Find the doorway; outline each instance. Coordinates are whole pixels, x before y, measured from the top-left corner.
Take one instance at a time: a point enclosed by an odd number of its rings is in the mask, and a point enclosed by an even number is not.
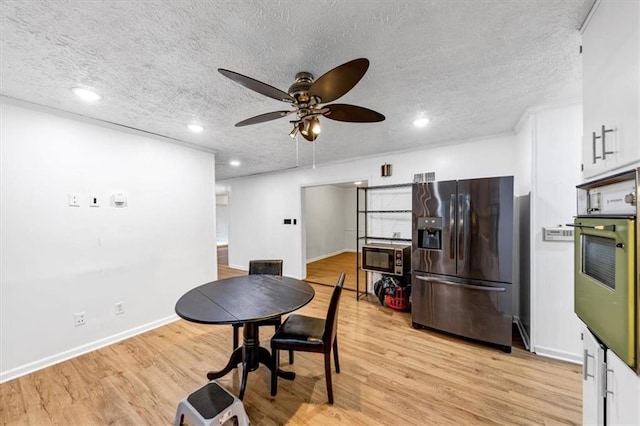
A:
[[[356,290],[356,278],[355,274],[357,254],[356,247],[356,205],[357,187],[367,185],[366,181],[361,181],[358,185],[353,182],[346,182],[306,187],[302,188],[302,213],[303,235],[302,239],[306,281],[333,286],[341,272],[346,272],[345,289]]]
[[[217,259],[218,265],[228,266],[229,217],[228,194],[226,193],[222,193],[220,194],[216,194],[216,208],[215,212],[216,218],[216,239]]]

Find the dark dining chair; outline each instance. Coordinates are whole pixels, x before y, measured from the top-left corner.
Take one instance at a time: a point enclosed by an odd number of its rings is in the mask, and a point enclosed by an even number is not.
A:
[[[249,263],[249,275],[256,275],[260,274],[267,275],[275,275],[282,276],[283,266],[283,260],[279,259],[273,260],[251,260]],[[278,317],[265,320],[258,322],[258,326],[274,326],[275,330],[277,331],[281,324],[281,318],[279,315]],[[240,322],[239,324],[233,324],[233,349],[235,350],[239,344],[239,328],[243,326]],[[290,364],[293,363],[293,353],[290,351]]]
[[[331,375],[331,353],[333,349],[336,373],[340,373],[338,353],[337,332],[337,322],[339,307],[339,301],[346,274],[342,272],[333,290],[327,312],[326,319],[318,318],[295,314],[291,314],[280,327],[271,340],[271,344],[273,359],[273,367],[271,375],[271,395],[275,396],[277,392],[277,382],[279,359],[279,350],[324,353],[325,374],[328,398],[329,403],[333,405],[333,395]]]

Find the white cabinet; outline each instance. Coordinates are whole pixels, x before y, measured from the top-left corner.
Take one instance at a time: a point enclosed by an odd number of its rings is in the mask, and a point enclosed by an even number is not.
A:
[[[583,355],[583,425],[604,425],[604,395],[603,370],[605,367],[605,349],[589,331],[586,326],[582,325]]]
[[[596,9],[588,23],[583,34],[583,141],[582,152],[583,174],[586,179],[640,161],[640,1],[632,0],[603,0],[596,5]]]
[[[640,425],[640,377],[616,355],[599,342],[583,324],[582,326],[583,357],[583,425]]]
[[[611,351],[607,349],[606,356],[606,386],[605,390],[606,394],[606,425],[640,425],[640,405],[638,405],[638,398],[640,398],[640,379],[630,367],[629,367]]]

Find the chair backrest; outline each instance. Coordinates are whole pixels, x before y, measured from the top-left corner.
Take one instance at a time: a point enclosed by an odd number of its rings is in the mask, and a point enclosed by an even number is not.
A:
[[[325,328],[323,334],[323,343],[326,347],[332,345],[337,332],[337,322],[339,307],[339,302],[344,282],[346,276],[344,272],[342,272],[333,290],[330,301],[325,322]]]
[[[272,260],[251,260],[249,263],[249,275],[255,275],[259,274],[270,275],[277,275],[282,276],[283,264],[283,260],[279,259]]]

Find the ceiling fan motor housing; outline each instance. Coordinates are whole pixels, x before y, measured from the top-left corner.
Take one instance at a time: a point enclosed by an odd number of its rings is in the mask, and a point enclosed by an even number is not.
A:
[[[307,72],[298,72],[295,77],[296,81],[289,87],[288,92],[291,96],[295,98],[299,102],[305,103],[309,101],[308,91],[314,81],[314,77],[311,73]]]

